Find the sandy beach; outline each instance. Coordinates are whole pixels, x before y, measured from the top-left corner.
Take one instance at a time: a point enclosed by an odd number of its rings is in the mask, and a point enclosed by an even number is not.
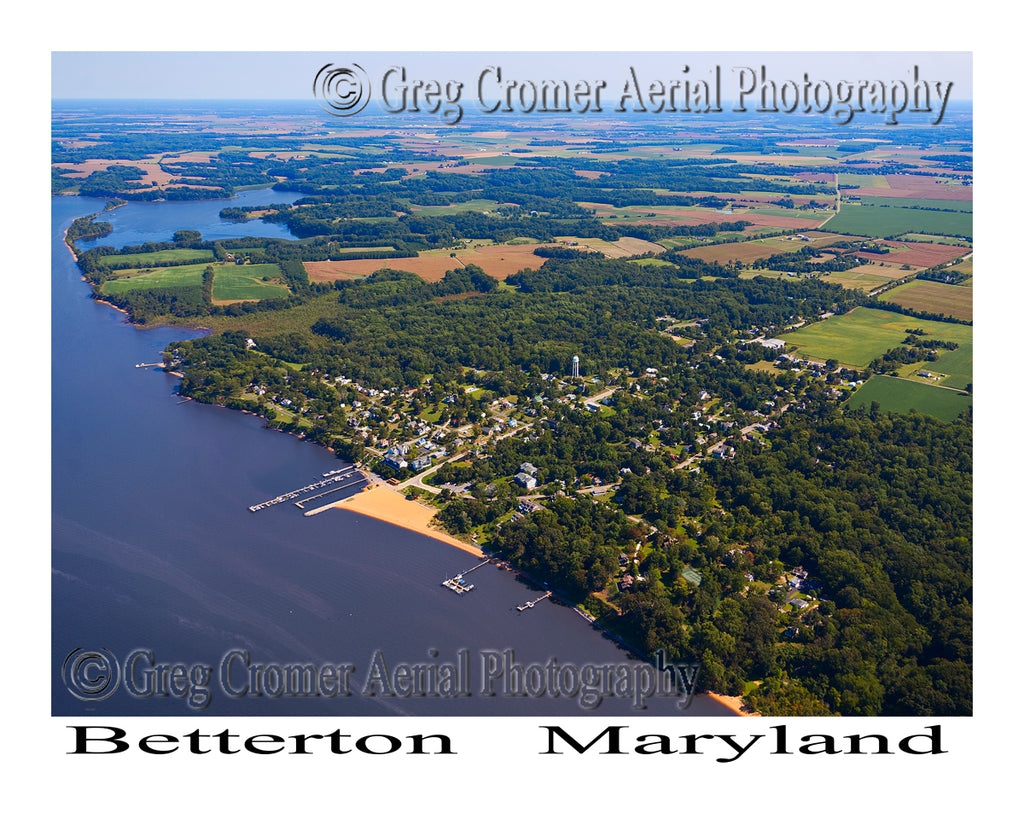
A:
[[[329,509],[339,509],[359,513],[427,536],[455,547],[479,557],[487,556],[479,548],[449,535],[430,525],[436,513],[434,509],[426,507],[384,485],[378,484],[364,491],[337,502],[308,511],[306,515],[318,514]]]
[[[737,715],[746,717],[761,716],[759,713],[746,709],[741,697],[724,695],[711,692],[707,692],[707,696],[727,707]]]

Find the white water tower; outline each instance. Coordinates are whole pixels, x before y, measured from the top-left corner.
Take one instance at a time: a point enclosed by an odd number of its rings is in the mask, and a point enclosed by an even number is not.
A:
[[[579,365],[579,356],[574,354],[572,361],[572,371],[571,378],[580,378]]]

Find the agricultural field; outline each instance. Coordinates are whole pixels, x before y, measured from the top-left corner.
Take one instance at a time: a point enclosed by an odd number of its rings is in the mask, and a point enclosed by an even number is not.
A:
[[[429,282],[441,280],[447,271],[471,264],[477,265],[490,276],[500,281],[526,268],[538,269],[544,262],[544,258],[534,255],[532,251],[541,244],[502,244],[471,247],[456,251],[445,251],[438,255],[422,255],[410,258],[346,260],[304,263],[310,278],[317,281],[330,281],[340,277],[364,277],[382,269],[402,270],[414,273]]]
[[[973,382],[973,343],[962,343],[958,349],[944,353],[934,362],[924,364],[922,367],[932,372],[941,373],[948,376],[940,382],[942,386],[964,389]]]
[[[903,240],[920,243],[934,243],[952,245],[965,247],[969,247],[972,245],[965,240],[949,237],[920,233],[907,233],[900,238]]]
[[[418,215],[433,216],[443,216],[457,213],[474,212],[493,212],[500,203],[494,200],[480,199],[469,200],[469,201],[445,205],[424,206],[407,203],[410,211]]]
[[[909,232],[918,232],[968,237],[973,236],[973,220],[971,212],[933,211],[899,207],[894,203],[899,200],[893,200],[894,206],[885,207],[844,202],[841,211],[828,222],[828,229],[880,238],[900,235]]]
[[[221,263],[213,265],[215,271],[213,295],[214,300],[226,301],[258,299],[288,295],[289,290],[283,285],[280,268],[276,264],[237,265]],[[114,294],[156,288],[192,286],[201,286],[207,263],[200,263],[159,268],[118,271],[118,276],[103,283],[101,294]]]
[[[878,197],[867,195],[860,195],[861,204],[875,206],[930,209],[969,213],[973,212],[973,201],[940,200],[905,197],[895,200],[891,197]]]
[[[972,328],[965,325],[930,321],[866,307],[858,307],[846,314],[812,324],[782,336],[789,347],[794,348],[800,356],[824,361],[833,358],[846,365],[857,368],[865,367],[874,359],[900,344],[906,336],[906,329],[924,329],[930,338],[955,342],[963,346],[972,343]]]
[[[821,280],[838,284],[847,289],[858,289],[869,292],[876,288],[907,275],[905,271],[901,271],[895,268],[883,265],[863,265],[844,271],[820,273]]]
[[[289,291],[283,282],[278,264],[230,265],[215,266],[213,293],[213,302],[252,300],[287,296]]]
[[[972,397],[964,393],[940,387],[917,383],[898,378],[876,375],[867,381],[848,401],[848,406],[870,408],[871,403],[877,401],[882,412],[889,411],[904,413],[912,410],[931,415],[945,421],[951,421],[972,405]]]
[[[858,255],[870,260],[888,264],[900,265],[908,264],[914,267],[929,268],[964,256],[968,252],[963,246],[932,243],[918,243],[901,240],[891,240],[881,243],[891,248],[890,253],[878,254],[865,252]]]
[[[968,321],[972,320],[973,288],[924,280],[914,280],[885,293],[881,299],[914,309],[939,314],[944,313],[955,318]]]
[[[165,262],[190,262],[213,261],[215,257],[212,250],[181,248],[174,248],[146,253],[126,254],[116,254],[100,257],[98,266],[129,263],[140,268],[150,265]]]
[[[662,259],[654,258],[645,258],[643,259],[633,260],[633,263],[642,266],[658,267],[659,266],[672,266],[671,262]]]
[[[880,188],[888,189],[890,186],[885,176],[881,175],[858,174],[843,173],[839,175],[839,184],[842,186],[856,186],[869,189]]]
[[[167,287],[198,286],[202,285],[202,277],[207,264],[202,263],[150,269],[134,269],[117,272],[117,277],[110,279],[103,284],[100,292],[104,295],[139,290]]]
[[[806,234],[812,240],[806,243],[791,236],[772,237],[736,243],[719,244],[695,248],[684,251],[684,255],[710,262],[726,263],[736,261],[742,264],[748,264],[759,259],[786,252],[797,252],[805,246],[822,247],[836,241],[841,241],[849,238],[833,234],[815,232]]]
[[[857,179],[884,180],[872,182],[870,187],[861,182],[861,187],[846,191],[846,193],[871,197],[883,197],[896,200],[911,199],[944,200],[942,202],[961,201],[970,201],[974,198],[972,185],[965,185],[956,180],[938,177],[903,174],[882,176],[858,176]],[[843,181],[842,184],[856,184]]]
[[[961,272],[972,278],[973,274],[973,259],[967,259],[954,265],[948,269],[952,272]]]
[[[753,209],[745,208],[722,212],[706,208],[682,206],[639,205],[620,207],[600,203],[580,202],[581,206],[595,211],[594,217],[608,224],[625,223],[641,223],[647,225],[676,226],[685,225],[692,226],[745,220],[757,227],[780,228],[798,230],[811,230],[819,226],[827,214],[768,207]]]
[[[580,250],[602,252],[607,258],[619,258],[650,253],[662,253],[666,248],[659,244],[632,237],[624,237],[614,242],[607,241],[595,238],[587,238],[567,236],[555,238],[560,242],[566,243]]]

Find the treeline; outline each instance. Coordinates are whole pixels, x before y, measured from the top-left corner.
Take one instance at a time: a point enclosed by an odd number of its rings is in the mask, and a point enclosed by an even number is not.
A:
[[[829,253],[827,249],[819,249],[806,245],[794,252],[775,254],[765,258],[756,259],[750,266],[754,269],[762,269],[800,273],[843,272],[864,263],[854,253],[842,254],[837,251]]]
[[[95,222],[97,214],[76,218],[69,227],[66,234],[66,241],[74,249],[76,241],[86,241],[104,237],[112,232],[113,228],[112,224],[108,222]]]
[[[908,335],[900,345],[875,358],[868,366],[870,370],[880,373],[892,373],[904,365],[912,363],[937,360],[940,355],[939,350],[956,350],[959,346],[956,342],[922,338],[923,331],[908,330]]]
[[[971,278],[973,274],[966,272],[940,267],[922,271],[917,274],[916,278],[926,280],[952,284],[956,285]]]
[[[567,259],[580,259],[589,257],[600,258],[604,258],[604,254],[597,251],[589,251],[574,247],[558,246],[542,246],[536,248],[532,251],[534,255],[544,258]]]
[[[120,293],[101,294],[96,290],[94,297],[110,303],[127,312],[131,321],[137,324],[145,324],[160,316],[174,316],[180,318],[208,315],[210,311],[210,305],[202,286],[181,286],[177,287],[161,287],[142,290],[130,290]]]

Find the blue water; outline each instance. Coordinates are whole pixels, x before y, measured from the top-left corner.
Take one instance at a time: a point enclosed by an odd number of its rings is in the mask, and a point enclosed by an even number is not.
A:
[[[60,236],[73,218],[99,210],[96,200],[55,196],[52,206],[52,659],[52,711],[58,715],[181,715],[193,713],[179,695],[132,697],[121,684],[108,699],[85,702],[70,695],[61,675],[66,658],[77,650],[106,650],[121,663],[135,649],[150,649],[154,662],[214,668],[233,650],[249,651],[252,663],[354,664],[350,698],[229,697],[211,680],[211,700],[202,715],[584,715],[678,714],[674,699],[654,699],[648,712],[633,711],[625,701],[612,699],[588,713],[573,698],[480,696],[483,651],[513,649],[519,662],[605,663],[629,661],[624,653],[571,610],[546,601],[522,615],[513,607],[538,595],[509,573],[487,566],[469,575],[477,590],[460,597],[440,587],[440,580],[475,564],[473,557],[429,538],[347,512],[330,511],[308,519],[289,502],[252,514],[246,507],[307,484],[341,465],[327,450],[264,428],[256,417],[178,399],[175,378],[158,370],[134,368],[135,363],[158,361],[169,342],[198,335],[178,329],[134,329],[120,313],[93,300]],[[218,224],[224,202],[132,203],[108,214],[116,233],[102,241],[112,244],[167,240],[175,229],[197,229],[208,239],[228,235],[271,235],[262,223]],[[374,651],[394,663],[454,662],[460,649],[469,650],[471,698],[386,698],[361,695]],[[715,702],[700,697],[685,714],[706,716],[728,713]],[[245,193],[231,204],[285,201],[280,193]]]
[[[258,222],[237,222],[221,219],[218,213],[225,207],[259,206],[280,203],[289,204],[300,198],[302,194],[264,189],[242,192],[230,200],[208,200],[173,202],[128,202],[97,217],[97,221],[109,222],[114,230],[105,237],[77,243],[82,251],[98,246],[113,246],[118,248],[137,245],[147,242],[171,242],[175,231],[183,229],[199,230],[204,240],[214,240],[241,237],[254,237],[295,239],[285,225]],[[79,200],[93,203],[87,213],[102,210],[106,200],[74,198]]]

